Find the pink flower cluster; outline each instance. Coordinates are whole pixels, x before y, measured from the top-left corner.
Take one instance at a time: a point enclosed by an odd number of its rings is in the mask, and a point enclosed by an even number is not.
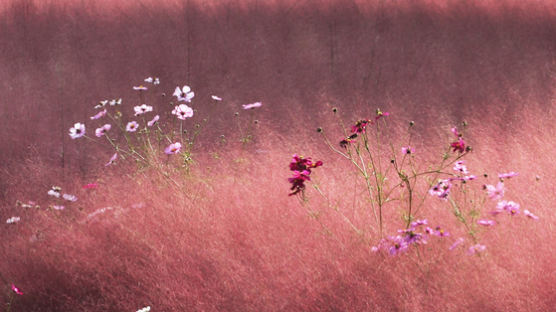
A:
[[[387,250],[392,257],[408,250],[411,245],[417,245],[426,244],[429,236],[435,236],[442,237],[449,236],[449,233],[445,231],[440,227],[433,228],[426,226],[429,222],[426,219],[418,220],[411,223],[409,228],[398,230],[399,235],[391,236],[381,240],[377,246],[374,246],[370,249],[374,252],[381,250]],[[425,226],[423,232],[419,232],[422,228],[422,226]]]
[[[466,148],[466,143],[463,138],[462,136],[463,135],[459,133],[456,127],[453,127],[451,130],[452,133],[456,136],[457,140],[451,143],[451,148],[453,148],[453,152],[459,151],[457,152],[461,153],[465,152]]]
[[[323,165],[323,161],[312,162],[311,158],[305,158],[294,153],[291,163],[290,161],[290,170],[293,171],[293,176],[287,179],[292,184],[291,189],[293,192],[288,195],[290,196],[295,195],[304,190],[305,188],[305,182],[310,180],[311,169],[316,168]]]
[[[347,148],[348,144],[355,140],[358,136],[359,134],[364,133],[365,133],[367,126],[372,125],[374,122],[368,119],[361,119],[356,122],[352,127],[351,125],[351,130],[352,134],[340,141],[339,145],[343,148]],[[389,116],[389,112],[383,112],[379,109],[377,109],[375,120],[376,121],[383,117],[388,116]]]

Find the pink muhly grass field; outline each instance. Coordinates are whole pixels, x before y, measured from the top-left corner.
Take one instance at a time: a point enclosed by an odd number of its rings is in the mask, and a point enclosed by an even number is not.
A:
[[[555,9],[551,2],[481,1],[448,5],[440,1],[395,2],[330,1],[218,2],[97,1],[65,6],[56,2],[9,1],[0,8],[2,79],[0,181],[0,300],[5,311],[135,311],[148,306],[153,311],[550,311],[556,304],[556,278],[554,157]],[[326,135],[336,149],[357,120],[386,122],[380,141],[393,146],[397,158],[407,154],[424,168],[440,159],[448,147],[452,156],[460,152],[450,128],[467,123],[463,139],[472,149],[465,158],[465,167],[478,178],[465,184],[486,197],[475,224],[478,241],[474,243],[444,200],[428,195],[414,217],[447,230],[451,236],[429,238],[427,243],[392,256],[372,248],[380,243],[380,232],[369,204],[364,181],[349,162],[332,151],[322,138]],[[127,137],[157,128],[179,130],[169,141],[136,141],[155,146],[142,161],[113,149],[104,135],[123,145]],[[295,153],[323,163],[313,167],[302,192],[292,195],[289,162]],[[497,206],[481,185],[497,187],[498,173],[519,173],[504,180],[504,199],[520,204],[520,214],[490,214]],[[386,203],[383,210],[383,235],[394,235],[407,224],[404,200]],[[106,105],[110,114],[121,110],[123,127],[136,120],[138,128],[124,134],[94,105],[123,97],[121,106]],[[69,131],[78,121],[86,124],[85,134],[98,143]],[[463,201],[462,184],[453,183],[450,196]],[[46,194],[58,186],[74,202]],[[378,156],[386,168],[390,163],[389,147]],[[416,184],[415,191],[427,195],[429,184]],[[195,95],[171,93],[190,85]],[[376,119],[377,107],[390,114]],[[412,120],[411,139],[408,144],[408,123]],[[160,85],[153,85],[154,77],[160,77]],[[362,129],[354,142],[362,142]],[[133,90],[142,84],[148,91]]]

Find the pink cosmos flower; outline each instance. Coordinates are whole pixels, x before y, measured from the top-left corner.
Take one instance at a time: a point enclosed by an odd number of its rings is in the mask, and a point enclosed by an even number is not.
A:
[[[520,205],[512,201],[508,201],[504,200],[497,203],[496,209],[491,213],[494,215],[498,214],[504,211],[505,211],[511,214],[509,215],[514,215],[519,214],[520,210]]]
[[[486,250],[486,246],[485,245],[478,244],[471,246],[468,250],[469,254],[473,254],[482,252]]]
[[[175,92],[174,90],[173,96],[176,96],[178,101],[192,102],[191,101],[192,99],[195,95],[195,93],[191,91],[191,89],[189,86],[185,85],[180,90],[180,86],[176,87]]]
[[[460,238],[457,239],[449,248],[449,250],[453,250],[454,249],[459,245],[464,242],[464,239],[460,237]]]
[[[452,127],[454,128],[451,128],[451,132],[457,137],[458,137],[460,136],[456,127]]]
[[[156,115],[152,120],[147,123],[148,127],[152,127],[159,119],[160,118],[159,115]]]
[[[129,121],[126,127],[126,131],[131,132],[135,132],[137,129],[139,125],[138,124],[136,121],[131,121],[130,123]]]
[[[415,151],[415,149],[409,146],[405,146],[407,147],[402,147],[401,152],[402,150],[402,154],[413,154]]]
[[[193,112],[194,113],[192,108],[184,104],[180,104],[179,106],[175,106],[174,111],[173,109],[172,114],[176,115],[178,119],[184,120],[193,116]]]
[[[495,221],[483,219],[479,220],[476,222],[480,225],[487,226],[492,226],[496,224]]]
[[[176,142],[172,144],[171,144],[165,148],[165,153],[169,155],[174,154],[178,154],[180,151],[181,147],[182,147],[180,142]]]
[[[79,123],[75,123],[73,127],[69,129],[69,134],[72,139],[76,139],[81,137],[85,135],[85,125],[81,123],[77,122]]]
[[[23,295],[23,292],[17,287],[12,283],[11,285],[11,289],[18,295]]]
[[[498,174],[498,177],[501,179],[514,177],[518,175],[518,173],[511,171],[513,172],[506,173],[502,173]]]
[[[540,219],[539,218],[539,217],[535,215],[528,210],[524,210],[524,215],[531,219],[536,220]]]
[[[106,132],[110,130],[111,129],[111,125],[110,124],[106,124],[101,127],[96,129],[95,131],[95,135],[98,137],[100,137],[106,134]]]
[[[66,209],[65,208],[65,206],[61,205],[51,205],[50,207],[54,210],[58,210],[58,211]]]
[[[135,115],[136,116],[143,114],[147,112],[151,112],[153,109],[153,107],[145,104],[142,104],[142,105],[134,107]]]
[[[448,194],[449,196],[450,190],[452,185],[448,179],[444,179],[444,180],[440,179],[438,183],[429,190],[429,194],[432,196],[436,196],[440,198],[440,199],[447,200]]]
[[[100,118],[106,115],[107,111],[105,108],[104,110],[99,112],[95,115],[89,118],[92,120],[95,120]]]
[[[262,103],[260,102],[254,102],[256,103],[247,104],[243,104],[242,106],[244,110],[247,110],[257,108],[262,106]]]
[[[465,165],[463,160],[462,160],[455,162],[453,169],[458,172],[462,174],[466,175],[469,173],[467,169],[466,165]]]
[[[211,98],[216,101],[222,101],[222,98],[215,95],[212,95]]]
[[[486,189],[488,197],[493,200],[499,200],[503,197],[504,193],[504,185],[502,182],[498,182],[497,186],[496,187],[492,185],[485,185],[484,188]]]
[[[140,86],[133,86],[133,90],[144,91],[148,89],[148,88],[142,85],[138,85]]]
[[[118,157],[118,154],[116,153],[114,153],[110,159],[105,165],[106,166],[112,165]]]

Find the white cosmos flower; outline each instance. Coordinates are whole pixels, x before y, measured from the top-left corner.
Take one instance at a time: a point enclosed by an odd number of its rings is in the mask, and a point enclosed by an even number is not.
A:
[[[178,118],[182,120],[186,120],[185,119],[193,116],[193,109],[190,107],[184,104],[180,104],[179,106],[175,106],[174,111],[173,109],[172,114],[176,115],[177,117]]]
[[[195,94],[192,92],[190,87],[186,85],[180,89],[180,86],[176,87],[175,91],[172,96],[176,96],[178,101],[182,101],[191,102],[191,101]]]
[[[74,202],[77,201],[77,197],[75,195],[69,194],[64,194],[63,193],[62,198],[68,201]]]
[[[152,83],[153,81],[153,77],[149,77],[143,80],[148,83]]]
[[[106,100],[103,100],[98,102],[100,103],[93,108],[98,109],[103,107],[107,105],[106,104],[110,101]]]
[[[261,102],[254,102],[256,103],[247,104],[243,104],[242,106],[244,110],[252,109],[263,106]]]
[[[136,311],[137,312],[149,312],[151,309],[151,307],[149,306],[142,308]]]
[[[210,97],[214,100],[218,101],[222,101],[222,98],[215,95],[213,95]]]
[[[14,224],[20,221],[20,217],[13,216],[15,217],[12,217],[6,220],[6,223],[9,224]]]
[[[133,90],[144,91],[148,89],[148,88],[142,85],[138,85],[140,86],[133,86]]]
[[[143,114],[147,112],[151,112],[153,109],[153,107],[145,104],[142,104],[142,105],[134,107],[135,115],[136,116]]]
[[[109,102],[110,106],[112,106],[121,105],[122,101],[122,98],[118,98],[120,99],[114,99]]]
[[[80,138],[81,137],[85,135],[85,125],[81,123],[77,122],[79,123],[75,123],[73,127],[69,129],[69,134],[72,139]]]
[[[47,194],[54,197],[59,198],[61,195],[61,187],[57,186],[52,186],[52,187],[48,192]]]

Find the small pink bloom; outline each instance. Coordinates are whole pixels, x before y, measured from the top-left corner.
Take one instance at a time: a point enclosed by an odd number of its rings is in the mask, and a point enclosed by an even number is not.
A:
[[[453,169],[458,172],[465,175],[469,173],[467,169],[466,165],[465,165],[463,160],[462,160],[455,162]]]
[[[11,288],[17,295],[23,295],[23,292],[17,287],[12,283]]]
[[[524,215],[534,220],[538,220],[539,218],[539,217],[535,215],[528,210],[524,210]]]
[[[485,188],[487,192],[488,197],[493,200],[499,200],[503,197],[504,193],[504,185],[502,182],[498,182],[497,186],[496,187],[492,185],[485,185]]]
[[[54,210],[64,210],[65,208],[65,206],[61,205],[51,205],[53,206],[49,206]]]
[[[75,195],[69,194],[64,194],[63,193],[62,198],[68,201],[74,202],[77,201],[77,197]]]
[[[440,199],[447,200],[448,195],[449,195],[452,184],[451,184],[449,179],[446,179],[442,180],[442,179],[428,191],[431,196],[436,196],[440,198]]]
[[[460,136],[456,127],[454,127],[450,129],[453,134],[457,137],[458,137]]]
[[[139,125],[138,124],[136,121],[131,121],[130,123],[129,121],[126,127],[126,131],[131,132],[135,132],[137,129]]]
[[[180,104],[179,106],[175,106],[174,111],[173,109],[172,114],[176,115],[178,119],[184,120],[193,116],[193,112],[194,113],[192,108],[184,104]]]
[[[482,219],[483,220],[479,220],[476,222],[480,225],[487,226],[492,226],[496,224],[495,221]]]
[[[113,154],[109,161],[104,165],[107,166],[112,165],[115,161],[117,159],[118,155],[116,152],[115,154]]]
[[[86,189],[93,189],[98,187],[98,184],[96,183],[89,183],[85,185],[81,188]]]
[[[501,179],[514,177],[518,175],[518,173],[511,171],[513,172],[506,173],[502,173],[498,174],[498,177]]]
[[[98,137],[100,137],[106,134],[106,132],[110,130],[111,129],[111,125],[110,124],[106,124],[101,127],[96,129],[95,131],[95,135]]]
[[[503,211],[506,211],[512,215],[514,215],[519,214],[520,210],[520,205],[512,201],[508,201],[504,200],[497,203],[496,210],[491,213],[493,214],[497,214]]]
[[[415,151],[415,149],[409,146],[405,147],[402,147],[402,154],[413,154]]]
[[[180,152],[181,147],[181,143],[177,142],[172,144],[165,148],[165,153],[169,155],[174,154],[176,154]]]
[[[252,109],[257,108],[262,106],[262,103],[260,102],[254,102],[256,103],[247,104],[243,104],[242,106],[244,110]]]
[[[453,250],[454,249],[459,245],[464,242],[464,239],[460,237],[460,238],[457,239],[449,248],[449,250]]]
[[[459,151],[457,152],[462,153],[465,151],[465,144],[466,144],[462,137],[458,137],[458,140],[454,142],[451,143],[451,148],[453,148],[453,152]]]
[[[160,115],[156,115],[152,120],[147,123],[148,126],[151,127],[158,121],[160,117],[158,116]]]
[[[107,111],[105,108],[104,110],[99,112],[95,115],[89,118],[92,120],[95,120],[100,118],[106,115]]]
[[[482,252],[486,250],[486,246],[485,245],[478,244],[471,246],[468,250],[469,254],[473,254]]]

